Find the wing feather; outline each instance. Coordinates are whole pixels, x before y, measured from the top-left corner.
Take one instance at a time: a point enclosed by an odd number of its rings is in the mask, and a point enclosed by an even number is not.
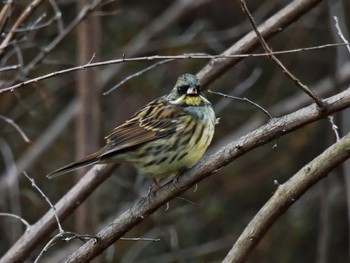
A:
[[[119,151],[123,151],[129,148],[137,146],[172,134],[181,128],[180,118],[185,115],[183,108],[176,105],[169,104],[167,100],[163,97],[148,104],[133,115],[133,117],[121,125],[115,128],[111,134],[105,137],[107,141],[106,151],[102,155],[108,155],[112,153],[116,153]]]

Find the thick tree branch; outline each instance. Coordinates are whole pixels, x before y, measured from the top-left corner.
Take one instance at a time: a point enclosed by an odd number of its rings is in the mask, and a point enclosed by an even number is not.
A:
[[[287,6],[271,17],[258,27],[258,29],[262,37],[267,40],[281,31],[295,21],[305,13],[309,11],[323,0],[295,0]],[[241,58],[234,58],[230,59],[213,59],[196,75],[200,80],[203,87],[207,86],[223,74],[234,65],[241,61]],[[225,51],[222,55],[227,55],[249,53],[253,51],[260,43],[255,31],[252,31],[242,38]]]
[[[329,172],[350,157],[350,132],[347,135],[331,146],[304,167],[284,184],[279,185],[275,193],[250,222],[238,239],[222,263],[239,262],[243,262],[248,258],[249,254],[259,242],[274,223],[285,211],[311,187],[316,183],[328,175]]]
[[[291,114],[278,118],[274,119],[267,124],[233,142],[211,155],[205,158],[194,167],[180,176],[175,182],[170,182],[158,190],[152,198],[142,198],[131,208],[126,211],[111,224],[107,227],[103,229],[97,234],[98,242],[91,240],[82,246],[68,257],[64,262],[88,262],[95,257],[120,238],[134,226],[143,220],[167,202],[199,182],[217,171],[224,166],[246,153],[283,135],[334,112],[350,106],[350,89],[349,89],[326,100],[328,106],[322,114],[315,104],[297,111]]]
[[[187,172],[180,176],[175,186],[171,183],[167,184],[158,191],[150,203],[148,198],[142,199],[132,208],[126,211],[121,217],[116,219],[113,224],[101,231],[98,235],[100,241],[95,244],[93,241],[89,242],[69,257],[70,262],[84,262],[85,259],[94,257],[99,254],[111,244],[121,237],[134,226],[165,203],[200,181],[209,176],[222,167],[226,165],[245,153],[309,123],[317,120],[325,116],[341,110],[350,106],[350,88],[336,95],[325,100],[328,105],[324,112],[318,111],[316,105],[312,105],[280,118],[274,119],[267,124],[251,132],[204,159],[198,164]],[[55,205],[57,213],[61,220],[67,216],[100,184],[109,176],[114,167],[103,165],[98,165],[93,168]],[[0,262],[22,262],[45,237],[55,229],[55,222],[53,213],[49,210],[36,224],[32,225],[14,245],[3,257]]]
[[[269,58],[281,69],[282,73],[283,73],[295,83],[297,87],[303,91],[312,98],[315,102],[320,108],[322,110],[324,106],[321,99],[317,97],[318,96],[305,85],[287,69],[277,57],[273,55],[271,55],[267,57]],[[245,0],[238,0],[241,6],[243,11],[247,16],[261,44],[266,52],[267,53],[272,53],[272,50],[262,36],[257,28],[255,21],[250,12],[246,4]]]
[[[208,85],[244,58],[252,55],[247,55],[259,46],[259,39],[253,30],[220,55],[216,56],[213,56],[211,60],[197,75],[201,82],[202,87],[206,89]],[[264,39],[268,39],[281,31],[291,24],[305,13],[323,0],[296,0],[264,22],[258,29]],[[175,56],[152,56],[150,57],[145,57],[121,59],[117,59],[95,63],[89,63],[75,67],[62,70],[58,72],[53,72],[6,88],[0,89],[0,94],[6,92],[12,91],[19,88],[48,78],[78,70],[83,70],[90,67],[94,67],[136,61],[164,59],[171,59]],[[26,67],[23,71],[28,72],[33,68],[32,64],[36,64],[54,47],[60,42],[55,41],[49,46],[30,63]],[[189,59],[195,57],[190,55],[176,56],[179,59]],[[80,18],[85,16],[87,12],[83,12],[85,8],[78,17],[77,21],[81,22]],[[211,56],[196,56],[196,58],[203,58],[207,59]],[[72,29],[77,23],[72,22]],[[67,28],[67,32],[71,32],[71,28]],[[238,56],[241,54],[246,54],[242,56]],[[270,54],[262,54],[265,56]],[[235,56],[231,58],[230,56]]]
[[[74,187],[64,196],[60,200],[55,206],[58,217],[62,220],[72,213],[90,194],[93,191],[105,180],[110,176],[115,167],[116,166],[98,165],[92,169],[80,180],[78,184]],[[49,210],[43,217],[34,224],[30,226],[22,236],[7,252],[0,260],[1,263],[16,262],[24,262],[25,260],[42,241],[52,233],[57,225],[55,219],[53,210]]]

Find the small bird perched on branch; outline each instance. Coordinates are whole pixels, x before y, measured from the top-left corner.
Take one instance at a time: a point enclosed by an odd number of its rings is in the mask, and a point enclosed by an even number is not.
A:
[[[216,118],[210,102],[204,97],[201,90],[199,81],[196,76],[189,74],[185,74],[180,76],[170,94],[159,98],[149,103],[138,111],[128,120],[121,125],[115,128],[111,134],[105,137],[106,141],[106,145],[96,152],[80,160],[67,165],[47,175],[49,179],[77,169],[90,165],[100,163],[129,163],[135,166],[139,172],[148,177],[152,178],[155,184],[159,186],[158,179],[164,177],[175,176],[181,171],[195,165],[205,152],[213,137]]]

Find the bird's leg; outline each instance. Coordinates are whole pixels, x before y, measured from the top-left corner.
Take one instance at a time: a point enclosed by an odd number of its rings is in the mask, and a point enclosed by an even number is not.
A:
[[[179,174],[178,174],[172,179],[172,183],[175,189],[180,190],[176,185],[178,181],[178,178]]]
[[[150,196],[150,195],[155,193],[161,186],[159,182],[160,181],[154,178],[153,179],[152,177],[153,183],[150,188],[149,187],[148,194],[146,195]]]
[[[161,180],[158,180],[154,178],[152,178],[153,182],[152,188],[153,186],[154,190],[154,191],[158,190],[161,186],[159,182]]]
[[[184,168],[180,170],[179,170],[172,180],[172,183],[174,187],[178,190],[181,190],[175,185],[178,183],[178,179],[181,174],[187,170],[188,169]]]

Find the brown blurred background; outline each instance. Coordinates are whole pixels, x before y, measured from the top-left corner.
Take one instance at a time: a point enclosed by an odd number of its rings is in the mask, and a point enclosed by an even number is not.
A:
[[[153,99],[168,93],[179,75],[187,72],[195,75],[209,60],[184,59],[165,64],[134,78],[107,95],[101,95],[130,75],[151,65],[157,61],[131,62],[87,69],[61,75],[0,95],[0,115],[16,122],[32,142],[27,144],[13,126],[0,119],[0,211],[19,215],[32,224],[50,208],[21,172],[25,170],[54,203],[68,191],[81,175],[70,174],[50,181],[44,176],[55,169],[97,149],[104,143],[103,137],[141,106]],[[9,43],[0,53],[0,69],[10,65],[21,65],[17,70],[0,71],[0,88],[5,88],[19,82],[63,69],[92,62],[128,57],[193,53],[220,54],[252,29],[236,1],[185,0],[163,1],[120,1],[108,2],[89,14],[89,19],[72,30],[51,50],[36,62],[42,51],[51,46],[54,40],[68,31],[67,27],[91,1],[42,1],[22,23]],[[272,143],[252,151],[199,184],[196,191],[188,191],[181,197],[172,201],[168,210],[162,208],[128,233],[128,237],[160,238],[160,242],[119,241],[100,256],[96,262],[220,262],[247,224],[276,189],[275,181],[282,183],[334,142],[335,137],[326,118],[278,139],[276,149]],[[287,211],[270,230],[250,257],[249,262],[349,262],[349,221],[345,183],[346,169],[340,168],[310,190]],[[248,98],[265,108],[276,118],[310,104],[303,93],[266,57],[251,57],[243,60],[209,86],[211,90]],[[139,175],[131,166],[123,165],[93,193],[86,203],[63,223],[65,230],[93,234],[110,222],[143,194],[151,182]],[[273,50],[285,50],[341,42],[335,30],[333,16],[338,16],[343,32],[348,39],[350,0],[324,1],[276,36],[268,41]],[[339,83],[339,73],[348,66],[350,55],[344,46],[278,56],[287,68],[323,98],[348,87],[350,72],[345,83]],[[226,99],[206,93],[207,97],[213,104],[220,121],[210,151],[250,131],[267,121],[263,113],[247,103]],[[0,217],[0,255],[7,251],[25,229],[17,220]],[[246,1],[258,25],[292,1]],[[15,1],[6,21],[1,27],[3,41],[24,9],[33,1]],[[73,241],[68,244],[63,242],[51,248],[43,262],[56,262],[80,245],[81,241]],[[334,117],[342,135],[349,130],[349,112]],[[260,47],[255,53],[264,52]]]

